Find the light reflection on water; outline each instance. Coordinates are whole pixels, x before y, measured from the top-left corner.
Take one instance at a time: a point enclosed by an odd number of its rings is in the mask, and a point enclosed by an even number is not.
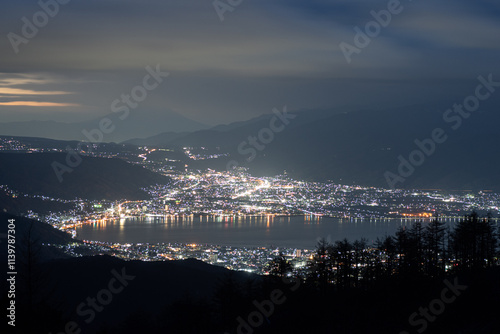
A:
[[[250,216],[245,217],[231,216],[177,216],[129,218],[97,222],[77,227],[78,239],[125,243],[176,243],[194,243],[245,246],[272,246],[307,248],[314,248],[318,238],[327,237],[332,241],[340,240],[346,238],[352,241],[364,237],[370,242],[387,235],[393,235],[399,226],[409,228],[417,219],[344,219],[310,216]],[[459,220],[450,220],[446,223],[451,224]],[[425,224],[430,220],[423,220]]]

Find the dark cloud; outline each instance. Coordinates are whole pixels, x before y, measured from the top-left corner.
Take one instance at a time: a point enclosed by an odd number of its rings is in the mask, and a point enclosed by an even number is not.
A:
[[[15,53],[6,35],[11,32],[21,35],[22,17],[30,19],[40,8],[36,1],[22,1],[7,3],[1,14],[0,71],[6,79],[24,75],[48,79],[42,88],[38,83],[18,84],[16,88],[72,92],[72,94],[45,96],[41,102],[74,104],[78,106],[51,108],[0,106],[2,121],[19,120],[29,118],[79,120],[109,113],[111,101],[142,81],[145,66],[159,64],[172,75],[140,105],[145,109],[171,109],[193,119],[210,124],[225,123],[269,112],[275,106],[287,105],[291,109],[354,105],[379,107],[452,100],[480,75],[498,72],[500,20],[500,4],[496,1],[402,1],[403,10],[358,54],[354,54],[349,65],[338,45],[342,42],[353,44],[355,26],[363,27],[372,17],[369,11],[386,9],[388,1],[302,1],[296,0],[284,1],[245,0],[231,12],[226,12],[224,22],[220,21],[211,1],[178,0],[170,1],[117,0],[73,1],[59,7],[59,11],[28,43],[19,45],[19,53]],[[4,95],[1,102],[13,101]]]

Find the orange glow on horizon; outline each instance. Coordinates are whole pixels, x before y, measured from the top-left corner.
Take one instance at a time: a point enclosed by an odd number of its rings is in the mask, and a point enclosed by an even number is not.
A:
[[[0,95],[59,95],[72,94],[71,92],[59,91],[39,91],[27,89],[14,88],[4,87],[0,87]]]
[[[79,106],[81,105],[70,103],[46,102],[30,101],[29,101],[13,101],[9,102],[0,102],[0,105],[11,106],[22,106],[41,107],[68,107]]]

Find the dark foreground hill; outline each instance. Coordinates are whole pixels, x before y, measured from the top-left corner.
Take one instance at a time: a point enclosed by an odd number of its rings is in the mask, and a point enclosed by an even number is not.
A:
[[[43,285],[32,292],[34,296],[43,295],[43,303],[33,303],[35,311],[27,312],[22,306],[26,302],[22,293],[18,295],[18,331],[6,333],[65,333],[64,328],[71,328],[79,333],[131,334],[136,333],[206,334],[239,333],[403,333],[416,333],[425,328],[425,333],[498,333],[500,322],[498,318],[500,295],[500,272],[497,267],[479,273],[453,276],[437,280],[413,279],[382,282],[369,290],[357,289],[319,291],[317,287],[306,283],[292,284],[267,277],[256,280],[247,274],[235,273],[194,260],[159,262],[124,261],[106,256],[57,260],[46,263],[43,268]],[[428,315],[432,321],[426,319],[424,315],[430,308],[434,311]],[[22,291],[21,278],[18,274],[18,289]],[[449,286],[458,286],[459,290],[453,292]],[[36,330],[25,329],[34,323]]]
[[[65,211],[67,212],[75,208],[75,203],[71,202],[66,203],[49,199],[22,196],[12,197],[12,195],[2,192],[0,192],[0,211],[7,212],[18,215],[25,214],[28,209],[41,215],[46,215],[55,212],[61,212]]]
[[[229,279],[242,285],[249,279],[256,279],[256,276],[243,273],[234,273],[221,267],[212,266],[196,260],[158,262],[124,261],[110,256],[70,257],[64,254],[49,244],[65,245],[79,241],[72,239],[69,235],[41,222],[0,212],[0,254],[5,268],[7,268],[8,241],[7,237],[9,220],[13,220],[11,225],[15,233],[15,287],[10,289],[4,269],[0,284],[2,308],[6,309],[11,298],[7,298],[7,291],[14,291],[16,307],[16,328],[9,327],[4,320],[2,333],[66,333],[68,325],[80,329],[82,333],[97,333],[101,330],[110,329],[109,333],[138,333],[147,328],[154,328],[157,332],[168,327],[168,323],[173,322],[183,326],[181,318],[190,319],[207,311],[203,306],[210,299],[223,281]],[[193,303],[199,303],[198,309],[183,309],[184,303],[190,307]],[[207,323],[198,323],[201,334],[206,329]],[[191,321],[190,326],[197,326]]]
[[[65,333],[129,334],[142,333],[198,334],[247,333],[420,333],[498,333],[500,329],[500,267],[494,267],[434,279],[410,276],[405,278],[381,280],[371,287],[338,289],[334,286],[322,287],[308,281],[256,276],[212,266],[196,260],[156,262],[126,261],[107,256],[70,258],[50,257],[42,260],[35,256],[31,262],[21,255],[27,251],[24,236],[30,227],[37,244],[49,242],[64,243],[69,241],[67,235],[41,223],[0,213],[1,232],[6,233],[8,219],[16,219],[16,269],[17,273],[15,283],[16,327],[9,326],[4,320],[2,333],[14,334]],[[13,291],[5,277],[0,282],[2,306],[6,311],[10,304],[6,291]],[[5,238],[1,238],[2,251],[7,248]]]
[[[212,266],[196,260],[157,262],[125,261],[109,256],[69,257],[50,244],[64,245],[81,242],[73,239],[68,234],[39,221],[0,212],[0,254],[5,268],[7,264],[9,219],[15,233],[15,263],[16,279],[15,290],[17,310],[17,328],[5,326],[6,322],[1,323],[6,333],[64,333],[66,324],[74,321],[81,329],[83,333],[97,333],[99,329],[110,328],[116,333],[136,333],[149,326],[160,328],[167,323],[157,323],[175,303],[186,303],[206,301],[212,297],[216,288],[229,277],[239,284],[258,277],[244,273],[234,273],[221,267]],[[0,285],[2,296],[1,303],[7,307],[7,283],[4,269]],[[97,311],[93,308],[91,299],[103,301]],[[184,310],[172,309],[172,314],[183,315]],[[207,324],[199,323],[202,328]]]
[[[36,153],[30,154],[0,153],[0,184],[8,185],[11,189],[34,195],[34,194],[66,199],[82,198],[89,199],[106,199],[110,200],[123,199],[145,199],[147,195],[141,188],[159,183],[164,184],[169,182],[169,178],[157,174],[139,166],[133,165],[119,159],[111,159],[80,156],[81,162],[77,165],[67,165],[66,159],[68,155],[61,153]],[[53,165],[57,165],[62,172],[59,179]]]
[[[69,243],[80,242],[71,238],[71,235],[52,227],[48,224],[35,220],[13,215],[2,211],[0,214],[0,255],[2,259],[7,259],[8,250],[7,247],[8,239],[7,239],[9,220],[14,220],[13,224],[15,233],[15,242],[16,256],[18,261],[22,262],[26,260],[28,252],[32,252],[37,259],[41,261],[45,261],[58,258],[64,258],[69,257],[61,251],[53,247],[43,246],[53,244],[64,245]]]

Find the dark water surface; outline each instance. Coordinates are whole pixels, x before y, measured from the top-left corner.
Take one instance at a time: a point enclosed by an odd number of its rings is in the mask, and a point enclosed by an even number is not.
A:
[[[345,238],[352,241],[364,237],[371,243],[379,237],[394,234],[398,227],[411,227],[415,220],[403,219],[359,219],[355,220],[304,216],[280,217],[239,217],[187,216],[189,217],[130,218],[87,224],[77,228],[78,239],[123,243],[193,243],[240,246],[273,246],[297,248],[314,248],[318,239],[324,237],[333,242]],[[447,224],[454,224],[451,220]]]

